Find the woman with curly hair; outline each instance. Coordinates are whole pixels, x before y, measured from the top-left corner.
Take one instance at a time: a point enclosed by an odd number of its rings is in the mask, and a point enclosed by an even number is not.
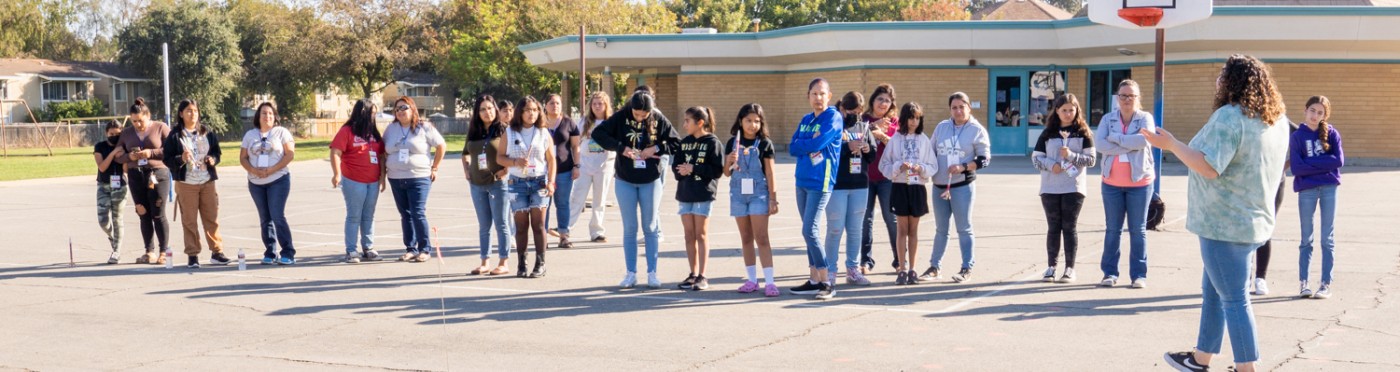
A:
[[[1220,352],[1223,337],[1228,329],[1236,371],[1252,372],[1259,357],[1254,318],[1247,290],[1250,257],[1259,246],[1272,235],[1276,220],[1272,202],[1277,184],[1281,181],[1289,145],[1289,121],[1284,115],[1284,104],[1267,66],[1255,57],[1236,54],[1228,59],[1218,78],[1213,115],[1188,145],[1176,140],[1172,134],[1159,128],[1156,134],[1146,129],[1140,132],[1154,146],[1174,153],[1189,168],[1187,229],[1199,237],[1204,270],[1202,312],[1197,343],[1193,351],[1166,353],[1164,359],[1179,371],[1206,371],[1213,356]]]

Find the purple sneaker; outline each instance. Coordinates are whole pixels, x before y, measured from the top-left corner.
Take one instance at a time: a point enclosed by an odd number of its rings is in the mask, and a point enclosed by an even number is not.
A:
[[[746,281],[738,290],[739,293],[753,293],[759,289],[759,284],[752,281]]]

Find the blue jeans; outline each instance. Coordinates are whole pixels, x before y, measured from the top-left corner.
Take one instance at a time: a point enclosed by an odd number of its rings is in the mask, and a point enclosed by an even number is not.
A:
[[[826,262],[829,273],[833,276],[839,272],[837,265],[843,232],[845,233],[846,253],[845,268],[855,268],[860,264],[859,260],[861,248],[863,217],[866,211],[864,207],[867,200],[868,188],[858,188],[860,189],[834,190],[826,208],[827,231],[825,242]]]
[[[1319,206],[1321,207],[1321,229],[1320,244],[1322,249],[1321,256],[1322,283],[1330,284],[1332,280],[1332,274],[1334,254],[1334,223],[1336,204],[1336,193],[1338,186],[1330,185],[1299,191],[1299,210],[1301,226],[1301,238],[1299,263],[1300,269],[1299,277],[1301,281],[1306,281],[1310,278],[1308,273],[1313,249],[1313,236],[1314,232],[1313,217]]]
[[[679,209],[678,214],[683,216],[688,214],[703,217],[709,217],[712,207],[713,201],[707,201],[703,202],[679,202]]]
[[[375,210],[379,193],[379,183],[361,183],[342,176],[341,189],[346,206],[346,218],[344,224],[344,230],[345,248],[347,253],[354,253],[359,246],[366,250],[372,249],[374,240],[374,222]]]
[[[545,209],[548,204],[547,198],[543,193],[546,186],[546,182],[547,176],[542,176],[529,178],[525,178],[510,176],[510,180],[508,188],[510,200],[509,204],[512,208],[513,212],[524,212],[534,209]]]
[[[1202,312],[1196,349],[1211,354],[1219,354],[1224,334],[1228,328],[1235,363],[1244,363],[1257,361],[1259,357],[1253,312],[1247,290],[1247,282],[1251,273],[1249,269],[1250,255],[1263,243],[1235,243],[1199,238],[1204,266]]]
[[[1106,216],[1106,233],[1104,241],[1104,250],[1101,261],[1101,269],[1105,276],[1120,276],[1118,265],[1121,254],[1120,243],[1125,216],[1128,224],[1130,247],[1129,267],[1130,271],[1130,279],[1146,278],[1148,267],[1147,263],[1146,216],[1152,193],[1152,186],[1132,187],[1125,188],[1102,184],[1103,203]]]
[[[636,273],[637,243],[636,239],[639,225],[638,215],[640,212],[640,221],[645,239],[648,273],[655,273],[657,268],[659,224],[657,218],[657,212],[662,190],[660,179],[647,184],[636,184],[628,182],[619,178],[616,182],[616,193],[618,206],[621,213],[623,228],[622,244],[624,249],[626,269],[630,273]]]
[[[866,207],[862,229],[861,250],[861,264],[871,268],[876,265],[872,255],[874,214],[876,210],[875,203],[878,198],[880,205],[879,210],[885,224],[891,245],[893,257],[898,257],[897,247],[893,244],[896,240],[897,228],[897,221],[890,205],[891,199],[892,181],[887,180],[871,183],[868,188]],[[893,264],[898,267],[898,259],[893,259]]]
[[[975,263],[974,245],[975,241],[972,222],[970,218],[975,200],[975,183],[951,189],[951,200],[945,200],[939,196],[944,189],[940,187],[931,187],[932,199],[936,227],[933,250],[930,260],[931,267],[940,268],[942,259],[946,251],[950,235],[949,228],[950,218],[955,219],[962,259],[961,269],[971,269]]]
[[[795,192],[797,204],[802,223],[801,233],[806,245],[809,268],[815,269],[826,268],[835,264],[835,258],[831,259],[828,266],[827,255],[823,248],[823,241],[818,240],[818,218],[824,215],[827,205],[833,193],[807,189],[797,186]]]
[[[394,179],[389,180],[398,211],[401,217],[401,226],[403,234],[403,240],[407,253],[431,253],[430,246],[429,226],[426,216],[426,204],[432,183],[429,177],[420,178]]]
[[[572,223],[571,218],[571,203],[574,180],[572,176],[574,171],[556,173],[553,201],[557,221],[556,228],[559,233],[565,235],[569,235],[569,227]],[[550,217],[546,212],[545,221],[545,227],[548,229],[550,225]]]
[[[277,180],[265,185],[249,184],[250,194],[259,214],[259,224],[265,249],[264,258],[277,258],[278,254],[274,250],[275,244],[280,242],[281,248],[280,257],[294,259],[296,251],[291,238],[291,230],[285,216],[285,210],[290,191],[290,173]]]
[[[480,248],[480,258],[484,260],[488,259],[491,250],[490,239],[490,233],[493,227],[496,231],[498,238],[497,250],[499,259],[508,259],[511,246],[511,223],[508,218],[511,212],[509,206],[510,200],[507,190],[507,185],[505,181],[498,181],[488,185],[470,185],[471,196],[479,228]]]

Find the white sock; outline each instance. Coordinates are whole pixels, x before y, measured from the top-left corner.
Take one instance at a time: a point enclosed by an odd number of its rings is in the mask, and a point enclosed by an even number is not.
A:
[[[764,267],[763,269],[765,285],[773,285],[774,275],[774,269],[771,267]]]
[[[756,266],[751,265],[746,267],[746,269],[748,281],[752,282],[756,282]]]

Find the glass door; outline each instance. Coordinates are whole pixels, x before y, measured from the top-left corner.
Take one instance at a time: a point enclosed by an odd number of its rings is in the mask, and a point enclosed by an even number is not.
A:
[[[998,155],[1024,155],[1027,141],[1026,134],[1026,118],[1022,113],[1026,112],[1025,91],[1025,75],[1023,70],[993,70],[989,72],[990,96],[988,100],[991,104],[988,120],[982,121],[988,124],[992,145],[992,153]]]

